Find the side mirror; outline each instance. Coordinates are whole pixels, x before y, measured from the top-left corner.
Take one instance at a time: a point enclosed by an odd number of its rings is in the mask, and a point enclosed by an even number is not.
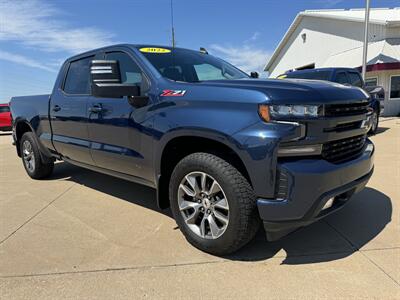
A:
[[[374,86],[372,87],[366,87],[366,91],[371,95],[371,98],[374,98],[380,101],[384,100],[385,94],[384,88],[381,86]]]
[[[259,78],[259,73],[257,72],[251,72],[250,75],[251,78]]]
[[[93,96],[97,97],[120,98],[124,96],[130,96],[134,97],[140,95],[140,89],[137,85],[121,84],[121,78],[120,71],[118,62],[114,60],[92,60],[91,65],[91,78],[92,92]]]

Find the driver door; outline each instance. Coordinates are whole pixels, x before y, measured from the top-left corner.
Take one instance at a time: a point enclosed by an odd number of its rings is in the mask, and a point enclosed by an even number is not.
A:
[[[140,171],[140,167],[143,163],[143,156],[140,152],[141,138],[140,125],[135,117],[138,109],[129,104],[127,97],[115,98],[99,98],[91,96],[89,102],[89,119],[88,126],[89,138],[91,142],[91,155],[96,166],[106,169],[130,175],[138,176]],[[144,73],[129,54],[121,51],[105,52],[105,60],[118,60],[121,77],[121,83],[125,83],[141,85]]]

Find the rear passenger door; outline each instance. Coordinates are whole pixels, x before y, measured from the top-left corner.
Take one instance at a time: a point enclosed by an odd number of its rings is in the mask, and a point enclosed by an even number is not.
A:
[[[91,61],[97,56],[91,55],[92,56],[83,57],[68,63],[67,67],[66,75],[60,87],[52,92],[50,106],[50,113],[53,138],[53,142],[55,149],[65,157],[77,162],[93,165],[93,161],[90,155],[87,124],[88,122],[88,99],[91,92],[89,72]]]

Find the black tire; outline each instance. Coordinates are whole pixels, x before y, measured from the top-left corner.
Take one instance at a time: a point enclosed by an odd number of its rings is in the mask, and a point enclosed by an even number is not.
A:
[[[238,170],[226,161],[214,155],[206,153],[193,153],[182,159],[176,166],[171,176],[169,187],[169,194],[171,209],[177,224],[182,232],[190,243],[197,248],[206,252],[216,255],[226,255],[236,251],[253,239],[260,225],[260,219],[256,205],[256,198],[250,184]],[[229,205],[229,221],[223,234],[217,238],[213,239],[207,239],[198,235],[192,231],[186,223],[179,208],[178,199],[178,192],[179,186],[186,175],[193,172],[203,172],[215,179],[223,190]]]
[[[372,123],[373,121],[371,128],[369,132],[369,134],[376,134],[377,131],[379,126],[379,112],[377,108],[375,108],[373,112],[372,119]]]
[[[36,179],[40,179],[45,178],[51,175],[53,171],[54,167],[54,162],[46,162],[46,163],[42,161],[41,154],[37,144],[33,132],[27,132],[23,134],[23,135],[20,141],[20,148],[22,161],[25,169],[27,173],[31,178]],[[32,154],[30,158],[28,162],[28,154],[24,153],[25,147],[30,144],[30,149]]]

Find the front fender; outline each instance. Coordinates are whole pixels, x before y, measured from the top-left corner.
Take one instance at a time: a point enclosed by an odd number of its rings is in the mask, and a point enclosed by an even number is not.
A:
[[[243,159],[239,153],[238,149],[239,150],[241,146],[239,142],[232,137],[232,136],[220,131],[215,130],[208,128],[202,128],[198,127],[194,128],[186,127],[188,128],[176,128],[165,133],[157,143],[155,150],[154,158],[155,172],[158,176],[161,172],[161,165],[162,155],[167,144],[171,141],[176,138],[185,137],[196,137],[208,139],[217,142],[221,143],[228,147],[238,155],[241,160]]]
[[[280,142],[285,140],[289,137],[299,136],[301,130],[300,126],[293,124],[285,124],[256,122],[256,123],[234,133],[230,134],[208,128],[183,128],[170,130],[160,139],[155,151],[155,161],[156,181],[161,171],[161,165],[162,155],[167,144],[175,138],[184,137],[194,137],[205,138],[223,144],[233,151],[239,158],[243,164],[248,174],[255,193],[258,197],[273,198],[275,191],[275,181],[277,165],[277,152]]]
[[[233,103],[218,101],[193,100],[179,99],[171,101],[166,99],[153,107],[151,110],[154,118],[153,122],[154,150],[154,167],[156,177],[160,173],[161,159],[165,146],[173,139],[179,137],[197,137],[206,138],[224,144],[230,148],[240,156],[237,152],[241,146],[233,137],[234,133],[258,121],[259,120],[257,104],[249,102]]]
[[[277,154],[280,142],[298,138],[304,134],[304,128],[300,124],[285,122],[282,123],[278,122],[265,123],[260,121],[233,134],[232,139],[235,140],[238,146],[238,153],[249,172],[250,177],[255,194],[259,197],[268,198],[274,198],[275,194],[275,186],[278,158]]]

